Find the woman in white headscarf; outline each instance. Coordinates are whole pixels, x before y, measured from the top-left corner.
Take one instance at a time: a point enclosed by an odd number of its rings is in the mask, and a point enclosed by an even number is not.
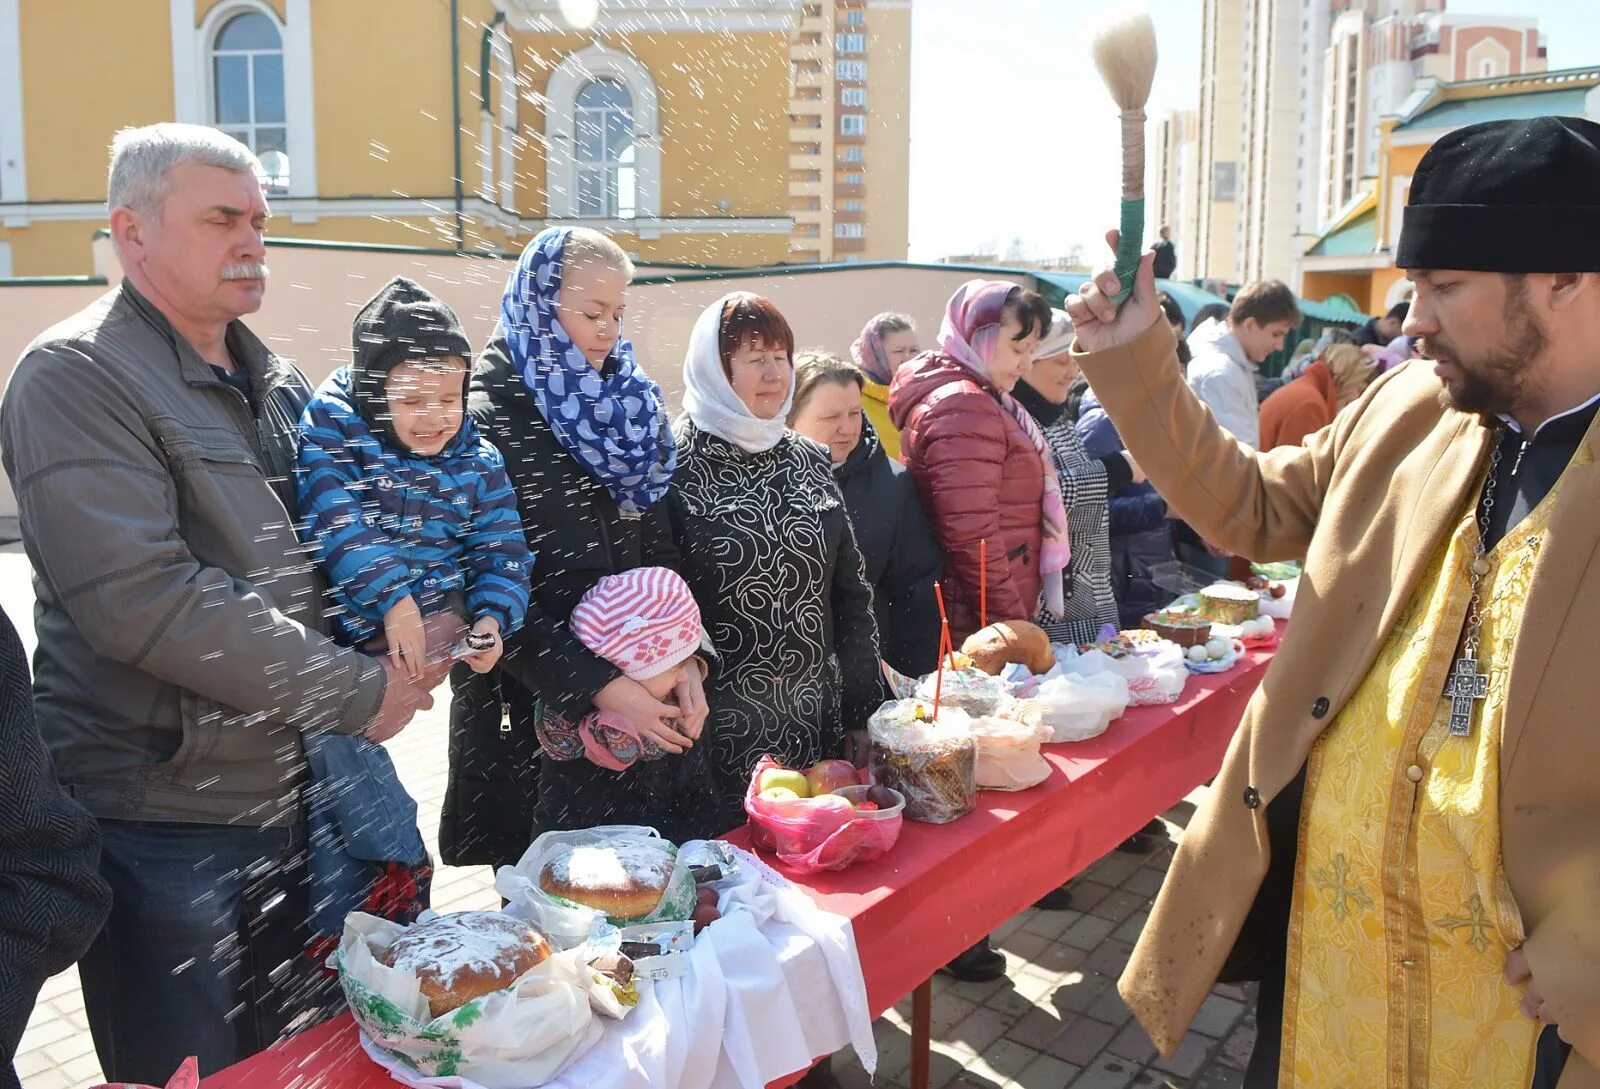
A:
[[[744,823],[743,796],[757,759],[768,752],[786,766],[804,769],[821,759],[845,756],[847,731],[858,741],[881,696],[877,639],[870,586],[826,448],[785,428],[794,390],[793,333],[770,300],[740,292],[711,304],[694,326],[684,366],[684,413],[675,427],[680,456],[668,502],[673,534],[683,558],[681,569],[702,609],[705,627],[719,655],[719,668],[706,687],[711,712],[705,732],[721,798],[723,831]]]

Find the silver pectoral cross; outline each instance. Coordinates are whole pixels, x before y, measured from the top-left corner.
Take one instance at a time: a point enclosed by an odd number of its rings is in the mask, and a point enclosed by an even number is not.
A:
[[[1458,660],[1448,680],[1445,692],[1452,700],[1452,705],[1449,730],[1452,735],[1463,737],[1470,735],[1473,704],[1486,700],[1488,693],[1488,674],[1478,672],[1479,662],[1470,655]]]

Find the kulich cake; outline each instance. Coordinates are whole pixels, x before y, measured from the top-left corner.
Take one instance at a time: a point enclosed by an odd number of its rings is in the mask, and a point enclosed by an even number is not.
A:
[[[1260,598],[1258,593],[1245,587],[1224,583],[1220,583],[1201,590],[1199,595],[1200,601],[1198,610],[1201,616],[1215,623],[1237,625],[1256,617],[1259,612]]]
[[[1198,614],[1163,611],[1146,615],[1143,623],[1158,636],[1183,647],[1202,645],[1211,637],[1211,622]]]
[[[977,750],[967,713],[941,706],[938,722],[929,721],[931,706],[915,699],[885,703],[869,720],[870,756],[869,765],[875,783],[898,791],[905,799],[904,817],[927,823],[947,823],[971,812],[976,806],[976,772]]]
[[[632,839],[612,845],[572,847],[558,854],[546,863],[539,877],[540,888],[548,894],[599,911],[614,920],[636,919],[649,915],[656,910],[671,880],[676,858],[675,849],[666,840]]]
[[[971,660],[974,667],[991,675],[998,675],[1011,663],[1023,664],[1031,673],[1044,674],[1056,664],[1048,636],[1038,625],[1024,621],[1008,621],[993,624],[974,633],[962,644],[961,652]]]
[[[941,682],[938,673],[929,674],[918,683],[915,696],[931,705],[937,697],[941,709],[948,708],[958,709],[976,717],[996,714],[1010,703],[1010,689],[1002,678],[975,668],[966,670],[945,670]]]
[[[526,923],[500,912],[471,911],[445,915],[411,926],[376,958],[387,966],[416,974],[421,992],[428,1000],[431,1017],[440,1017],[481,996],[510,987],[552,954],[546,939]]]

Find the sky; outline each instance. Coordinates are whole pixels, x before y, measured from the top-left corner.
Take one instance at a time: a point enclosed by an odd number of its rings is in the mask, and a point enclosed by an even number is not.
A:
[[[1099,256],[1105,229],[1116,224],[1119,197],[1120,145],[1117,112],[1088,56],[1087,37],[1106,6],[1082,0],[913,0],[910,223],[910,248],[913,261],[966,253],[1005,253],[1019,241],[1023,253],[1036,257],[1060,256],[1079,244],[1090,261]],[[1159,62],[1148,113],[1153,121],[1169,110],[1197,107],[1201,0],[1146,0],[1157,29]],[[1586,0],[1449,0],[1449,13],[1535,17],[1546,39],[1551,69],[1600,64],[1600,25]]]

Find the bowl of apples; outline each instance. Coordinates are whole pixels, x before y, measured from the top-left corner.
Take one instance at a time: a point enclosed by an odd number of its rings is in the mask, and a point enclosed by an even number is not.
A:
[[[744,800],[753,846],[772,853],[789,869],[801,873],[840,869],[884,855],[897,842],[903,819],[904,797],[890,788],[862,782],[862,773],[846,760],[824,760],[805,771],[785,767],[769,756],[763,756],[754,770]]]

